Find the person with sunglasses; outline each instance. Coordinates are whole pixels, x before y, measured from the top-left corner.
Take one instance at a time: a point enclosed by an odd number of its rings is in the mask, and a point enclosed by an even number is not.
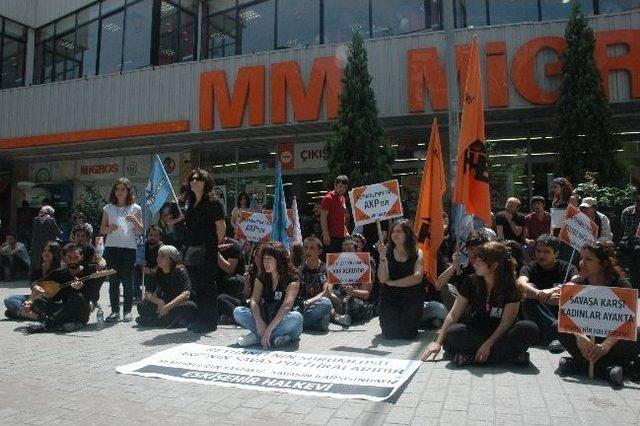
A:
[[[559,333],[559,340],[572,357],[562,357],[559,363],[558,372],[561,376],[582,372],[587,373],[590,361],[595,363],[595,376],[608,381],[617,386],[621,386],[624,384],[626,370],[630,369],[632,361],[637,370],[640,353],[640,342],[624,341],[611,336],[606,338],[597,338],[592,342],[587,335],[579,333]],[[569,282],[582,285],[630,288],[631,284],[625,277],[624,271],[619,267],[610,247],[600,242],[584,245],[580,252],[579,271]]]
[[[226,232],[223,206],[213,195],[214,184],[212,176],[205,170],[196,167],[189,175],[187,180],[189,187],[186,193],[186,200],[184,218],[186,231],[185,236],[185,248],[184,264],[187,269],[192,285],[192,299],[198,307],[197,320],[187,328],[194,333],[205,333],[217,330],[218,319],[217,288],[216,278],[217,272],[218,244],[224,240]]]

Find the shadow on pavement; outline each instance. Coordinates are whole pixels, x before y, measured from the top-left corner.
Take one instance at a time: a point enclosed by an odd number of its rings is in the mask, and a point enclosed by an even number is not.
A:
[[[298,351],[299,347],[300,339],[290,343],[284,346],[278,347],[276,348],[272,346],[271,348],[265,349],[260,345],[255,345],[244,348],[237,343],[230,344],[228,347],[233,348],[249,349],[258,350],[274,351],[287,352],[293,352]]]
[[[181,330],[176,332],[168,333],[156,336],[146,341],[142,342],[143,345],[148,346],[157,346],[180,343],[190,343],[197,342],[202,336],[202,335],[185,330]]]
[[[338,346],[329,349],[335,351],[355,353],[364,354],[375,356],[386,356],[392,353],[389,351],[385,351],[372,349],[352,347],[346,346]]]
[[[448,359],[449,363],[444,367],[450,370],[459,370],[466,369],[472,374],[477,377],[482,377],[486,375],[493,375],[508,372],[521,375],[539,375],[541,372],[536,366],[530,363],[528,367],[512,366],[507,364],[497,365],[493,364],[489,365],[482,365],[474,364],[460,367],[456,365],[454,361]]]

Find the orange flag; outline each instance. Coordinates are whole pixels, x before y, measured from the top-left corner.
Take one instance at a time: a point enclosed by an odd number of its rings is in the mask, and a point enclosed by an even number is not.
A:
[[[473,35],[466,82],[464,90],[461,125],[457,157],[456,180],[453,197],[453,202],[464,206],[467,214],[472,214],[480,218],[490,227],[491,221],[490,215],[491,209],[489,187],[489,176],[485,143],[485,135],[483,109],[483,99],[481,82],[480,65],[477,43],[477,35]]]
[[[418,247],[423,250],[424,270],[429,281],[434,285],[437,278],[437,252],[444,239],[443,198],[446,191],[445,177],[437,119],[434,118],[426,159],[424,167],[419,198],[414,225],[414,230],[418,236]]]

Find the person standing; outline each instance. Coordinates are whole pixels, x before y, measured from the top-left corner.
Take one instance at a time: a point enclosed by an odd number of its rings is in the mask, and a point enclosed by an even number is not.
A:
[[[54,217],[55,211],[50,205],[44,205],[40,210],[38,216],[33,219],[32,226],[31,260],[31,265],[38,265],[41,257],[41,253],[45,245],[49,242],[57,240],[61,232]]]
[[[597,240],[604,243],[613,242],[613,234],[611,230],[610,220],[607,216],[597,210],[597,200],[593,197],[584,197],[579,207],[581,211],[587,215],[598,227]]]
[[[216,279],[217,273],[218,244],[224,240],[226,232],[226,226],[224,218],[224,210],[222,204],[214,198],[213,191],[214,184],[212,176],[205,170],[196,167],[188,176],[189,189],[186,194],[186,203],[184,217],[186,227],[185,242],[186,251],[184,260],[192,285],[192,299],[198,307],[198,312],[196,321],[188,327],[190,331],[197,333],[204,333],[216,330],[218,320],[217,287]]]
[[[109,293],[112,312],[105,320],[109,322],[115,322],[120,320],[120,283],[123,288],[123,322],[129,322],[133,319],[131,314],[133,298],[132,274],[136,256],[136,235],[141,233],[143,229],[140,206],[136,204],[132,186],[129,179],[123,177],[118,179],[112,188],[109,197],[109,203],[103,209],[100,232],[106,236],[104,257],[109,268],[117,271],[109,280]]]
[[[348,235],[346,225],[347,215],[345,194],[348,188],[349,182],[348,176],[340,175],[335,180],[333,190],[328,192],[321,200],[320,219],[322,231],[322,241],[325,247],[325,253],[335,253],[341,251],[342,243]]]

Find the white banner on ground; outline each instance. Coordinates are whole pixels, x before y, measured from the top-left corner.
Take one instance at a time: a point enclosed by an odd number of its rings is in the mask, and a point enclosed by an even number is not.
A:
[[[177,381],[209,384],[264,391],[280,391],[289,393],[318,396],[327,396],[344,399],[355,398],[376,401],[383,401],[395,393],[412,375],[420,365],[420,361],[391,359],[376,357],[353,357],[333,355],[323,355],[212,346],[190,343],[177,346],[151,356],[141,361],[116,368],[118,373],[160,378]]]

